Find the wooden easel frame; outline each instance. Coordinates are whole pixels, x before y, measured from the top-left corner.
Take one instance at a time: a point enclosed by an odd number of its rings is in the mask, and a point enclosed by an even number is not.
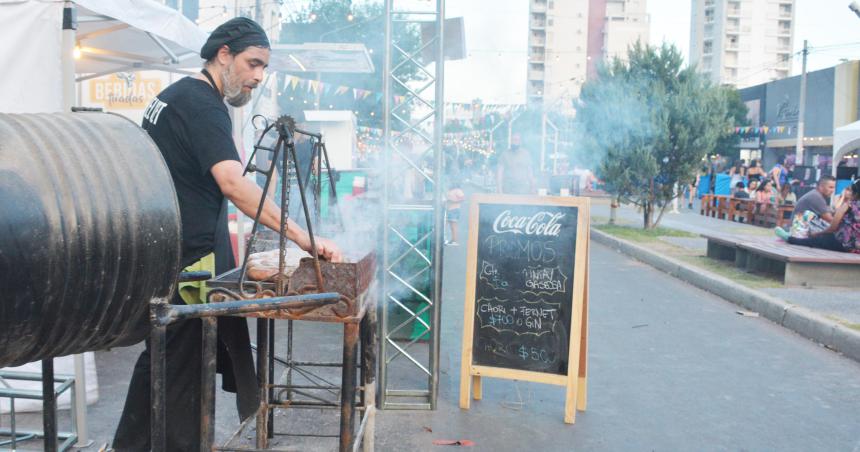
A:
[[[482,377],[491,377],[565,386],[564,422],[570,424],[575,422],[576,410],[585,411],[587,402],[588,292],[588,269],[590,246],[590,198],[580,197],[532,196],[477,194],[472,197],[470,206],[465,297],[460,386],[460,408],[470,409],[471,395],[476,401],[482,398]],[[572,330],[570,334],[568,376],[479,365],[473,365],[473,343],[475,316],[479,219],[480,205],[499,204],[577,207],[577,227],[573,281],[571,322]],[[579,325],[579,335],[575,330]]]

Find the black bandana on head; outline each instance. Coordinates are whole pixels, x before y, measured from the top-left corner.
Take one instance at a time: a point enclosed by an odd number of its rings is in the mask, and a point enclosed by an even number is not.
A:
[[[238,53],[244,51],[247,47],[256,46],[270,48],[270,44],[265,32],[261,26],[252,20],[244,17],[239,17],[230,20],[222,24],[213,31],[200,51],[200,56],[205,60],[209,60],[216,55],[218,51],[223,45],[227,45],[232,51]]]

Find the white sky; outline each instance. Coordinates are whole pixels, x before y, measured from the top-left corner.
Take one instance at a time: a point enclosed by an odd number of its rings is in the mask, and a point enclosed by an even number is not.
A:
[[[526,81],[528,0],[447,0],[447,17],[464,16],[466,28],[466,44],[470,57],[464,60],[448,62],[446,73],[446,99],[450,102],[467,102],[479,97],[486,103],[520,103],[524,101]],[[809,58],[809,70],[815,70],[838,64],[841,58],[860,59],[860,19],[847,8],[848,0],[796,0],[795,49],[801,50],[803,39],[808,39],[813,50]],[[648,10],[651,17],[651,44],[658,44],[663,41],[674,43],[686,57],[689,50],[690,0],[648,0]],[[794,71],[799,73],[801,65],[799,57],[794,60]],[[831,47],[847,43],[851,45]]]

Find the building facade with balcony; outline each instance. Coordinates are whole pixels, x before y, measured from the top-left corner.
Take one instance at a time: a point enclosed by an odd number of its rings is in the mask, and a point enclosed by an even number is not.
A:
[[[691,25],[690,62],[716,83],[731,85],[742,88],[788,77],[792,70],[795,0],[692,0]]]
[[[646,0],[591,0],[589,8],[589,36],[587,61],[589,78],[596,76],[598,65],[602,62],[609,61],[615,58],[626,59],[628,48],[638,41],[644,44],[648,44],[650,29],[650,19],[647,13]]]
[[[529,0],[527,100],[530,105],[557,108],[564,112],[573,112],[572,100],[577,97],[585,77],[587,68],[586,60],[588,41],[588,16],[589,0]]]

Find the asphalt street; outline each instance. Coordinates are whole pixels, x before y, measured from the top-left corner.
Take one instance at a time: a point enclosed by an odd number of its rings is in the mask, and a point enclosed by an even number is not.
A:
[[[466,412],[458,409],[459,367],[464,248],[447,248],[443,326],[443,369],[439,409],[435,412],[412,413],[384,412],[376,436],[382,450],[431,450],[430,441],[435,438],[474,440],[480,450],[510,451],[631,450],[699,450],[860,451],[860,365],[761,318],[740,316],[736,306],[599,245],[592,245],[591,279],[589,407],[572,426],[563,423],[563,389],[530,383],[485,379],[483,399]]]

